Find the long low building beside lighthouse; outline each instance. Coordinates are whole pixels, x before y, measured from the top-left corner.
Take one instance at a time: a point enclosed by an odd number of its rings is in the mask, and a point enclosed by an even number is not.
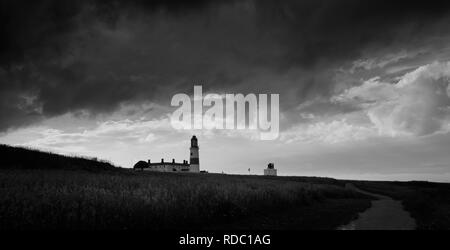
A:
[[[165,162],[164,159],[161,159],[161,162],[151,162],[151,160],[145,161],[140,161],[135,164],[133,168],[136,170],[146,171],[167,172],[189,172],[198,173],[200,172],[199,157],[199,153],[198,140],[195,135],[191,138],[190,155],[190,164],[186,159],[181,163],[177,163],[173,158],[171,162]]]

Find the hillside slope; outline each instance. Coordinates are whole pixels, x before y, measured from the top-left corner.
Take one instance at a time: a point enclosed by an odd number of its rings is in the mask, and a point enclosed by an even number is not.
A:
[[[52,153],[18,147],[14,147],[6,145],[0,145],[0,169],[54,169],[77,170],[88,170],[92,171],[109,170],[114,170],[118,169],[110,163],[87,158],[66,156]]]

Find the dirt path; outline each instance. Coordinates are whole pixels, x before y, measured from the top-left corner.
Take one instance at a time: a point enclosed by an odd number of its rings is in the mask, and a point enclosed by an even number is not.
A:
[[[389,197],[364,191],[351,184],[347,184],[346,188],[352,189],[359,192],[373,196],[379,199],[372,201],[372,206],[365,211],[359,214],[357,219],[344,226],[339,227],[338,230],[412,230],[416,228],[415,220],[411,217],[409,213],[403,209],[401,201],[396,201]]]

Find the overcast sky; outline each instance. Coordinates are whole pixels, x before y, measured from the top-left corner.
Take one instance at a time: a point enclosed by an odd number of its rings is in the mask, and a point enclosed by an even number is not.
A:
[[[431,0],[419,3],[412,1],[349,0],[263,1],[145,1],[0,1],[0,143],[25,146],[68,154],[91,156],[108,160],[121,167],[132,167],[137,160],[189,159],[189,139],[195,133],[199,139],[201,168],[211,172],[248,173],[261,174],[267,163],[273,162],[281,175],[310,175],[361,179],[450,181],[450,2]],[[254,131],[220,130],[179,131],[172,128],[168,117],[175,109],[169,105],[175,93],[193,94],[193,85],[202,85],[205,93],[276,93],[280,94],[280,138],[273,141],[261,141]]]

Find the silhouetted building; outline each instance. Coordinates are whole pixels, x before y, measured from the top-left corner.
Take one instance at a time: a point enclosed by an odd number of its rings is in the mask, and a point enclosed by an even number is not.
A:
[[[191,138],[190,157],[190,171],[193,172],[198,172],[200,171],[199,164],[199,152],[198,141],[195,135]]]
[[[171,162],[165,162],[164,159],[161,159],[161,162],[156,162],[152,163],[150,159],[146,162],[144,161],[140,161],[133,166],[135,170],[151,171],[166,172],[191,172],[198,173],[200,172],[199,163],[199,152],[198,141],[195,135],[191,138],[190,157],[190,164],[186,159],[181,163],[177,163],[173,158]]]
[[[265,169],[264,170],[264,175],[269,176],[277,176],[277,171],[274,167],[274,163],[269,163],[267,168]]]

